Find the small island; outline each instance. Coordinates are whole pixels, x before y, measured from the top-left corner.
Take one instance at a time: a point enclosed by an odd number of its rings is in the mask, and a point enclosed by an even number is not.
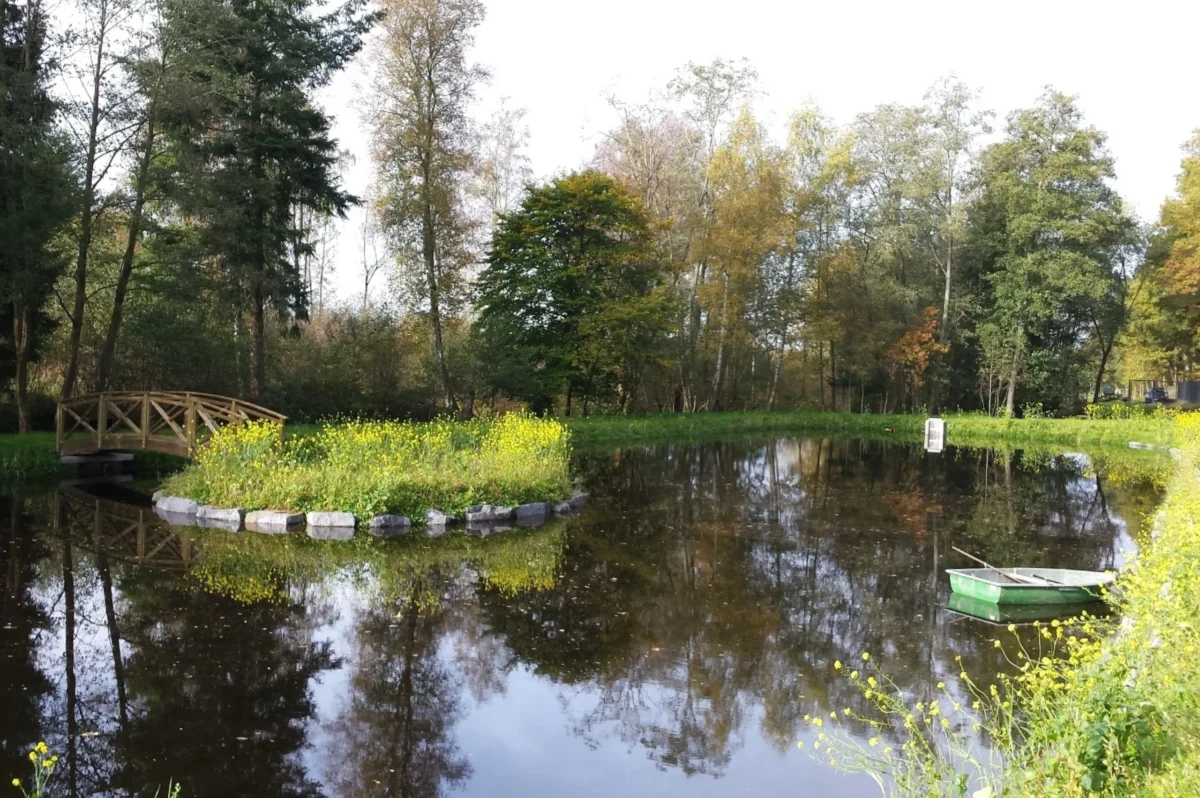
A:
[[[540,518],[577,509],[581,498],[573,494],[569,469],[570,435],[563,423],[512,412],[499,418],[464,421],[439,420],[425,423],[357,420],[324,424],[311,433],[283,437],[279,422],[267,420],[227,427],[212,436],[186,468],[166,481],[157,507],[168,516],[178,515],[268,531],[283,531],[307,521],[310,527],[352,528],[364,524],[376,531],[402,530],[414,525],[445,528],[461,521],[487,523]]]

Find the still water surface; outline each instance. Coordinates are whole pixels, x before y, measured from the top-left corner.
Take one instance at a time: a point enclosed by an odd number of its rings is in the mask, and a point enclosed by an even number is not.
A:
[[[5,583],[0,631],[0,784],[25,774],[28,745],[44,738],[60,756],[56,795],[150,795],[173,778],[186,796],[589,796],[876,795],[870,779],[836,773],[796,748],[806,714],[866,706],[831,666],[869,651],[915,700],[932,696],[936,682],[958,672],[957,654],[974,674],[1000,670],[995,628],[948,613],[945,568],[964,565],[953,544],[1000,563],[1100,569],[1120,566],[1157,494],[1145,479],[1108,480],[1079,456],[999,458],[990,451],[953,449],[936,456],[905,445],[779,439],[770,441],[681,445],[580,454],[575,465],[592,501],[582,516],[490,537],[338,542],[164,527],[128,484],[20,492],[0,499],[0,553]]]

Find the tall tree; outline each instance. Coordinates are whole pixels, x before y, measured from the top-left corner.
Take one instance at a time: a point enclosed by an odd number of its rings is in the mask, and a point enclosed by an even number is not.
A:
[[[129,71],[137,86],[136,100],[132,102],[129,114],[135,122],[129,180],[130,193],[126,227],[125,245],[115,286],[113,302],[96,372],[96,391],[107,391],[113,373],[119,336],[124,317],[125,303],[133,273],[140,240],[145,231],[147,199],[159,199],[162,192],[156,189],[152,171],[161,150],[161,127],[159,117],[172,46],[165,34],[162,0],[156,0],[146,6],[147,25],[137,42],[129,62]],[[77,352],[77,342],[72,342],[72,352]]]
[[[71,397],[76,391],[79,374],[81,341],[88,293],[88,271],[95,225],[110,199],[102,186],[122,154],[135,139],[139,121],[129,108],[135,94],[122,68],[131,34],[129,28],[137,6],[130,0],[76,0],[76,18],[80,20],[79,41],[84,59],[78,83],[85,87],[86,95],[76,106],[72,127],[77,143],[80,184],[73,301],[69,317],[71,328],[62,391],[63,397]]]
[[[726,128],[746,101],[752,97],[758,72],[745,60],[733,62],[716,59],[710,65],[689,63],[668,86],[670,93],[684,104],[684,116],[698,133],[698,145],[693,152],[699,162],[701,183],[696,206],[689,211],[696,216],[690,228],[688,259],[691,265],[684,321],[684,352],[681,361],[681,390],[684,407],[692,411],[700,407],[703,388],[699,383],[702,377],[698,356],[698,349],[704,318],[699,297],[708,278],[709,264],[707,260],[709,228],[714,218],[714,197],[711,181],[711,169],[714,157],[725,138]]]
[[[328,117],[314,103],[311,95],[356,54],[375,16],[364,12],[365,0],[349,0],[330,9],[313,0],[166,0],[167,35],[178,45],[169,79],[162,125],[173,170],[168,195],[181,216],[194,225],[198,249],[221,275],[234,302],[248,310],[251,325],[250,394],[259,396],[267,389],[266,316],[268,309],[305,318],[308,300],[296,256],[313,251],[310,233],[297,222],[297,208],[341,216],[356,199],[341,189],[334,170],[339,154]]]
[[[625,410],[666,323],[667,299],[661,287],[661,268],[648,223],[637,199],[607,176],[592,171],[563,177],[546,186],[529,190],[520,208],[502,219],[492,244],[487,267],[479,278],[477,308],[480,339],[486,343],[497,389],[529,401],[537,411],[549,410],[555,398],[565,394],[568,415],[574,399],[615,398],[619,408]]]
[[[443,295],[453,287],[473,255],[469,252],[470,220],[463,204],[473,164],[473,138],[468,109],[477,85],[488,77],[485,70],[468,62],[467,52],[473,41],[473,32],[485,15],[480,0],[384,0],[383,34],[377,54],[377,77],[371,106],[381,221],[391,236],[402,267],[420,266],[432,332],[433,353],[441,384],[444,406],[453,412],[456,404],[443,338]]]
[[[69,148],[55,124],[59,109],[49,92],[57,66],[47,53],[47,15],[40,1],[20,5],[0,1],[0,243],[0,320],[3,324],[5,359],[10,362],[7,377],[13,380],[21,434],[29,428],[28,371],[48,324],[43,308],[55,282],[65,269],[63,254],[55,248],[55,238],[62,233],[72,214],[75,193],[68,163]]]
[[[1129,379],[1192,376],[1200,362],[1200,252],[1200,130],[1184,146],[1184,156],[1177,182],[1177,193],[1163,204],[1158,224],[1152,234],[1148,251],[1127,294],[1136,309],[1133,321],[1123,342],[1124,371]]]
[[[1052,378],[1070,393],[1072,386],[1063,384],[1062,375],[1100,306],[1109,301],[1122,266],[1121,254],[1136,236],[1136,226],[1109,183],[1114,177],[1112,157],[1106,151],[1104,134],[1085,124],[1074,99],[1049,89],[1034,108],[1015,112],[1009,117],[1005,139],[983,151],[981,167],[981,193],[972,212],[983,274],[991,289],[986,319],[980,329],[985,354],[992,363],[1004,362],[1005,412],[1015,414],[1017,389],[1024,377]]]

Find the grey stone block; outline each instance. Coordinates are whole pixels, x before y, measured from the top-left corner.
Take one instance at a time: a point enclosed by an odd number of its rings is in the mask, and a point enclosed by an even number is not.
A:
[[[588,494],[583,492],[576,492],[567,501],[573,511],[578,512],[584,508],[588,499]]]
[[[284,511],[276,511],[268,510],[249,512],[245,518],[246,528],[251,531],[270,534],[282,534],[300,526],[304,523],[304,516],[298,513],[291,513]]]
[[[355,518],[352,513],[342,512],[308,512],[306,518],[307,526],[326,527],[348,527],[352,529],[356,526]]]
[[[426,527],[437,527],[444,528],[456,525],[460,521],[456,517],[448,515],[438,510],[427,510],[425,516],[425,523]]]
[[[515,516],[518,521],[530,519],[545,518],[550,512],[550,507],[548,503],[544,502],[536,502],[517,506],[515,512]]]
[[[152,494],[152,502],[156,504],[164,495],[164,491],[160,489],[156,491]]]
[[[196,501],[189,499],[179,497],[165,496],[161,496],[156,503],[156,508],[165,513],[173,515],[195,516],[200,506]]]
[[[478,505],[467,508],[466,517],[467,523],[492,522],[499,522],[512,520],[516,513],[514,507],[486,505]]]
[[[197,519],[203,521],[209,521],[225,523],[232,523],[240,525],[244,519],[246,514],[245,510],[238,508],[219,508],[205,505],[200,507],[197,512]]]
[[[353,539],[356,529],[352,526],[317,526],[309,525],[307,529],[307,533],[310,538],[318,540],[330,540],[345,541]]]
[[[565,502],[556,503],[553,507],[553,512],[558,515],[572,515],[574,512],[569,502]]]
[[[369,523],[369,530],[371,534],[380,537],[393,537],[405,535],[410,531],[411,521],[405,516],[384,514],[373,517]]]

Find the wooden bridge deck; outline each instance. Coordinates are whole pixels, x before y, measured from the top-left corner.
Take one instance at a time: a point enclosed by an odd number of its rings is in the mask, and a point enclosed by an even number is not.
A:
[[[287,416],[245,401],[211,394],[187,392],[108,392],[72,398],[59,403],[56,420],[56,440],[58,453],[63,456],[118,451],[151,451],[188,458],[193,457],[198,447],[221,427],[261,420],[278,421],[282,428]]]

